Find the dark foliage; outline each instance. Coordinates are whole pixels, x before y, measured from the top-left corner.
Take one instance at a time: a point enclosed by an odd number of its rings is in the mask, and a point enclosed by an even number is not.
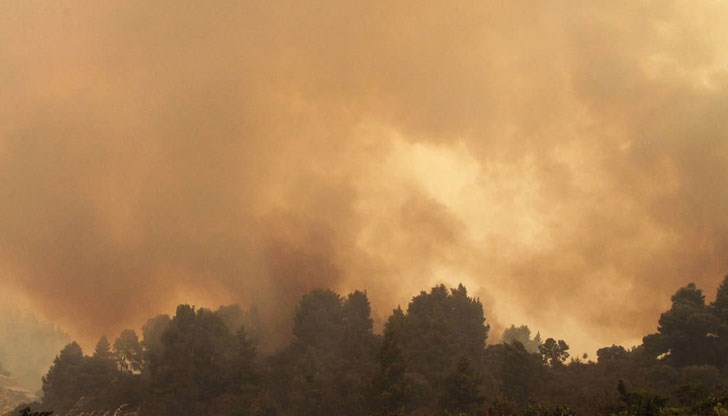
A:
[[[386,321],[381,335],[374,334],[370,303],[365,292],[356,291],[344,297],[330,290],[313,290],[300,299],[293,322],[293,339],[284,349],[262,358],[256,348],[265,331],[256,322],[254,311],[243,311],[238,305],[225,306],[215,311],[180,304],[173,318],[162,314],[143,325],[141,341],[133,330],[124,330],[112,344],[102,336],[91,356],[85,356],[76,342],[65,346],[43,378],[43,401],[13,413],[53,410],[58,414],[111,413],[119,409],[152,416],[183,415],[358,415],[494,415],[555,416],[590,415],[697,415],[728,416],[728,276],[719,287],[715,301],[707,305],[703,293],[693,283],[679,289],[672,298],[672,307],[660,316],[657,333],[645,336],[643,345],[631,348],[614,345],[597,350],[597,362],[569,358],[569,345],[562,339],[532,337],[528,326],[512,326],[504,332],[504,343],[486,346],[489,329],[479,300],[469,296],[462,284],[453,290],[439,285],[414,297],[406,309],[396,308]]]

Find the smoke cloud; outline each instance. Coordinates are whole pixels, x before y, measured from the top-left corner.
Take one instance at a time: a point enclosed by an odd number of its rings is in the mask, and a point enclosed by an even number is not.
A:
[[[614,343],[633,343],[652,329],[676,288],[693,280],[710,294],[728,268],[728,176],[728,102],[727,5],[712,1],[482,2],[207,1],[5,1],[0,9],[0,288],[21,294],[33,310],[84,340],[115,332],[185,302],[211,306],[233,302],[259,306],[264,319],[281,327],[280,341],[286,338],[289,315],[298,296],[309,288],[366,289],[380,318],[434,283],[462,283],[483,300],[494,334],[506,325],[526,323],[543,334],[566,339],[579,352]]]

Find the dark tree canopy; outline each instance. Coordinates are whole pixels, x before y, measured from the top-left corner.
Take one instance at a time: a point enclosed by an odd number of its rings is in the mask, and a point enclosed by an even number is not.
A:
[[[333,291],[317,289],[304,295],[297,307],[294,320],[293,333],[300,342],[312,346],[329,346],[334,345],[341,340],[343,327],[343,307],[341,297]]]
[[[547,338],[543,344],[539,346],[539,351],[542,356],[543,361],[551,367],[557,367],[563,365],[565,361],[569,358],[570,354],[567,352],[570,348],[564,340],[556,340],[552,338]]]
[[[143,324],[141,341],[134,330],[123,330],[111,346],[106,336],[99,339],[92,355],[86,357],[77,342],[63,348],[44,377],[42,402],[29,405],[28,411],[54,410],[58,414],[122,414],[127,411],[145,416],[202,415],[263,416],[345,415],[350,416],[571,416],[576,415],[639,416],[728,415],[728,278],[719,286],[715,300],[707,305],[702,291],[691,283],[674,294],[671,307],[659,317],[658,332],[645,337],[643,344],[630,348],[614,345],[597,349],[597,363],[584,357],[571,360],[568,342],[553,338],[542,340],[525,325],[506,327],[500,344],[486,345],[489,329],[480,300],[470,297],[462,285],[452,289],[440,285],[414,296],[405,311],[397,306],[384,323],[381,335],[375,334],[371,306],[365,291],[355,291],[345,296],[321,288],[303,295],[294,312],[291,343],[263,357],[257,349],[262,330],[253,311],[234,305],[211,310],[181,304],[173,317],[159,315]]]
[[[114,343],[114,353],[119,367],[122,371],[131,372],[136,372],[141,369],[142,351],[136,332],[130,329],[128,329],[121,332],[121,333]]]
[[[666,360],[675,365],[680,366],[698,364],[706,361],[712,363],[717,361],[717,340],[715,335],[718,330],[718,320],[705,303],[704,296],[701,289],[696,288],[695,284],[691,283],[680,289],[672,296],[672,308],[661,315],[659,319],[658,333],[644,337],[644,344],[647,350],[656,356],[664,355]]]

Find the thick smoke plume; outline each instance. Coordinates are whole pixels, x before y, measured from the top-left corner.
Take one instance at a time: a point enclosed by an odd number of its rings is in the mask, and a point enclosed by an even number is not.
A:
[[[113,333],[183,302],[214,306],[224,303],[258,304],[264,320],[281,325],[282,338],[296,297],[310,288],[366,289],[380,317],[418,291],[439,282],[462,283],[483,300],[495,333],[509,323],[526,323],[547,336],[566,338],[576,350],[633,341],[651,330],[674,289],[692,280],[711,292],[728,266],[728,123],[727,6],[713,1],[394,2],[292,1],[5,1],[0,4],[0,267],[3,289],[22,294],[32,309],[85,340]]]

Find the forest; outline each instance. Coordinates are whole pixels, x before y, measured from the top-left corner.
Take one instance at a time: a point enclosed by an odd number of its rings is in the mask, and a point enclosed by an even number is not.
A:
[[[568,340],[542,338],[525,326],[512,326],[504,331],[501,343],[487,344],[490,330],[480,300],[469,295],[465,287],[448,288],[442,284],[415,295],[405,309],[394,308],[380,334],[375,333],[367,292],[355,291],[345,296],[326,289],[311,290],[300,299],[293,319],[292,340],[283,348],[269,354],[260,353],[258,346],[265,329],[260,327],[253,313],[233,304],[212,310],[179,304],[173,317],[161,315],[148,320],[140,333],[125,329],[113,342],[102,336],[91,354],[85,354],[75,341],[63,347],[42,379],[42,400],[20,406],[10,414],[99,415],[133,415],[156,416],[187,415],[273,416],[314,415],[388,416],[403,415],[563,416],[572,415],[674,415],[728,415],[728,275],[719,286],[714,301],[707,303],[702,290],[692,283],[678,289],[672,297],[672,306],[659,317],[657,332],[645,336],[641,345],[629,348],[615,344],[598,349],[595,359],[570,356]]]

